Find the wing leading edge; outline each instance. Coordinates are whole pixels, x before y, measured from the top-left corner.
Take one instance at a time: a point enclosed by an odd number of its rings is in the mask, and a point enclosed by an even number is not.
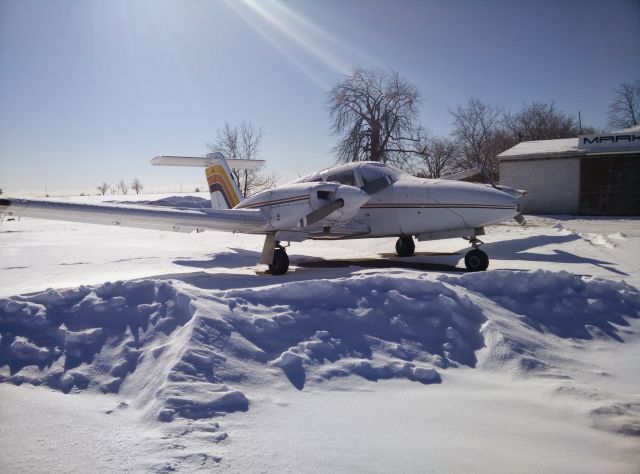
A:
[[[18,199],[4,199],[0,200],[0,214],[56,220],[118,226],[170,231],[189,232],[196,230],[211,230],[250,233],[262,233],[266,228],[267,220],[263,212],[257,209],[227,210],[208,209],[204,210],[188,210],[158,209],[143,207],[97,204],[68,203],[42,200]]]

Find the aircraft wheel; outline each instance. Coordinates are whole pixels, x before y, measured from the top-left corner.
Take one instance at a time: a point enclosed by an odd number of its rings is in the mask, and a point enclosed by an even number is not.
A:
[[[288,269],[289,265],[289,259],[287,254],[284,248],[276,248],[274,254],[272,264],[268,266],[269,270],[272,275],[281,275],[286,273]]]
[[[409,257],[414,255],[415,249],[415,244],[411,236],[404,237],[399,237],[396,243],[396,254],[400,257]]]
[[[485,271],[488,267],[489,263],[489,259],[486,253],[481,250],[477,249],[473,249],[465,255],[465,265],[468,271],[472,272],[481,271]]]

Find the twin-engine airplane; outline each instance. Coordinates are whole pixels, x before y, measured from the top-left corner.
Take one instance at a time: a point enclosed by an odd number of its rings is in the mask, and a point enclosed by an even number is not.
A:
[[[524,224],[519,201],[522,192],[509,188],[455,181],[451,179],[424,179],[413,177],[394,167],[376,162],[357,162],[336,166],[298,179],[288,184],[243,198],[229,168],[252,168],[264,164],[257,160],[226,160],[219,152],[202,157],[158,156],[152,160],[152,165],[204,167],[211,197],[212,208],[204,210],[159,209],[110,204],[88,204],[20,199],[0,199],[0,214],[58,220],[186,232],[212,230],[266,235],[259,263],[268,265],[271,274],[280,275],[288,272],[289,260],[282,242],[298,242],[307,239],[346,239],[397,236],[396,252],[399,257],[413,256],[415,248],[413,235],[420,241],[461,237],[469,240],[472,249],[465,255],[465,266],[470,271],[483,271],[488,267],[488,255],[478,248],[482,242],[476,237],[484,234],[484,226],[515,218],[519,223]]]

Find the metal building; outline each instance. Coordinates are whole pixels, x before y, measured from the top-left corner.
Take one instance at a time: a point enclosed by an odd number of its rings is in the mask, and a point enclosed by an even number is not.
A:
[[[500,184],[529,191],[523,199],[524,213],[603,215],[640,215],[640,126],[603,135],[586,135],[576,138],[522,142],[498,155],[500,167]]]

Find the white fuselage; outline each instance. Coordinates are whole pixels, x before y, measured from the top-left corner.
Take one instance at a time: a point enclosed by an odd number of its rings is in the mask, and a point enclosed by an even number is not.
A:
[[[354,163],[329,169],[301,179],[291,184],[257,194],[243,201],[236,209],[261,209],[268,217],[267,232],[281,232],[282,240],[302,240],[306,238],[320,238],[343,237],[356,238],[419,235],[429,233],[478,228],[512,218],[520,212],[517,198],[487,185],[445,180],[416,178],[387,167],[372,163]],[[343,198],[345,205],[312,226],[305,227],[300,219],[331,201]],[[360,190],[373,180],[385,175],[389,175],[389,184],[370,194]]]

